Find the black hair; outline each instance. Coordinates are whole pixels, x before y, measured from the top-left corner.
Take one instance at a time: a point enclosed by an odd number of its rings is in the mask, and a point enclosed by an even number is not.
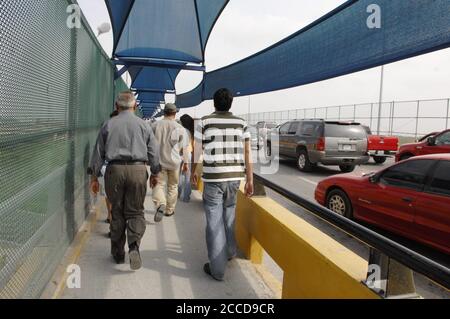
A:
[[[226,112],[230,110],[232,105],[233,100],[233,96],[230,90],[226,89],[227,88],[222,88],[217,91],[214,95],[214,105],[217,111],[219,111]]]
[[[194,119],[190,116],[188,114],[184,114],[180,119],[181,125],[185,128],[190,132],[193,137],[194,134]]]

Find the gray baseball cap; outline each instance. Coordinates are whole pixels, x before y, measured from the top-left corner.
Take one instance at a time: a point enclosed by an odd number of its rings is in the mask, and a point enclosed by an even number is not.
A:
[[[179,111],[175,104],[171,103],[168,103],[165,105],[164,112],[175,113]]]

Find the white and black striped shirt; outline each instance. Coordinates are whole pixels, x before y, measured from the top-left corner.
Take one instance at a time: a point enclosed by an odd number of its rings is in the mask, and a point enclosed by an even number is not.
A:
[[[201,143],[203,150],[203,182],[223,182],[244,180],[245,176],[245,166],[244,143],[250,140],[250,133],[244,119],[235,116],[229,112],[216,112],[199,120],[196,126],[195,135],[195,139],[196,143]]]

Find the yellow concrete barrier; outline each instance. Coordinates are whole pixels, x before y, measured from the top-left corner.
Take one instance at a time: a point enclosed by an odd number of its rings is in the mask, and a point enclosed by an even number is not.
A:
[[[238,195],[238,201],[236,213],[236,235],[239,247],[254,264],[261,264],[264,249],[284,271],[282,287],[282,298],[337,298],[341,299],[350,298],[380,298],[376,294],[361,283],[366,277],[368,266],[366,261],[319,230],[292,213],[268,197],[247,199],[242,188]]]

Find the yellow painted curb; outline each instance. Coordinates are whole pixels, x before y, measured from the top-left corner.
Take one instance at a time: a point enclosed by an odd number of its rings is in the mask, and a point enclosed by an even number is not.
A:
[[[65,291],[67,279],[69,275],[66,270],[68,266],[77,263],[96,224],[104,205],[105,204],[97,204],[93,212],[88,217],[78,232],[69,248],[67,249],[67,253],[62,262],[58,267],[53,276],[51,282],[56,283],[56,288],[47,288],[41,297],[45,299],[60,299]],[[99,202],[104,203],[103,197],[99,198]]]
[[[264,282],[274,294],[274,299],[281,299],[282,297],[282,283],[273,276],[267,269],[264,265],[254,264],[253,265],[257,272]]]

